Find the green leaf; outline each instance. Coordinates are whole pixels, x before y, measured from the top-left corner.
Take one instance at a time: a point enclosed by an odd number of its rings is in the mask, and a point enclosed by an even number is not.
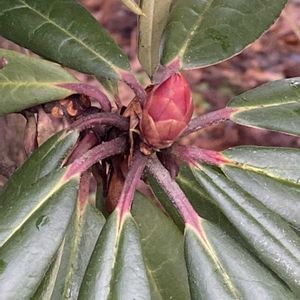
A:
[[[248,45],[254,41],[273,23],[280,13],[287,1],[283,0],[272,1],[268,0],[241,0],[237,1],[227,0],[175,0],[173,3],[164,36],[164,41],[162,59],[162,64],[168,64],[173,61],[178,59],[182,68],[187,69],[207,66],[219,62],[232,56],[238,53]]]
[[[138,47],[138,51],[139,59],[143,67],[149,76],[151,77],[159,63],[159,52],[161,41],[162,34],[166,24],[169,13],[169,11],[172,0],[151,0],[153,1],[145,0],[141,0],[140,3],[141,8],[145,15],[139,17],[139,22],[138,26],[139,34]]]
[[[175,300],[190,299],[189,289],[183,251],[183,236],[171,219],[166,216],[152,201],[137,193],[133,203],[132,214],[138,226],[141,238],[141,243],[144,256],[145,265],[148,272],[148,276],[152,280],[157,296],[152,296],[152,299],[171,299]]]
[[[72,91],[59,87],[58,84],[77,82],[75,78],[58,65],[44,60],[26,56],[13,51],[0,49],[0,58],[5,58],[7,64],[1,69],[0,67],[0,115],[19,111],[40,104],[64,98],[73,93]]]
[[[120,299],[120,297],[124,299],[151,299],[151,293],[143,258],[139,237],[138,229],[131,215],[127,214],[120,223],[119,210],[117,210],[111,214],[100,235],[91,259],[80,290],[79,299]]]
[[[104,224],[105,220],[101,213],[88,203],[85,203],[84,207],[77,201],[77,208],[76,212],[73,216],[72,222],[70,223],[60,250],[57,255],[56,259],[45,276],[43,281],[33,299],[77,299],[78,297],[79,291],[86,269],[98,238]]]
[[[0,249],[0,260],[3,266],[0,273],[0,283],[1,297],[4,299],[28,299],[32,297],[40,282],[50,265],[61,243],[75,207],[75,201],[77,197],[78,180],[73,179],[69,182],[61,185],[58,189],[54,190],[48,198],[37,210],[33,211],[21,226],[17,228],[13,234]],[[10,199],[13,210],[19,204],[17,199]],[[36,195],[32,193],[33,200]]]
[[[282,281],[277,277],[245,249],[237,243],[219,226],[217,226],[205,220],[201,221],[204,236],[200,236],[198,233],[188,226],[185,231],[185,252],[189,276],[192,299],[250,299],[294,299],[296,298]]]
[[[32,216],[38,210],[51,198],[54,193],[61,189],[63,177],[66,173],[66,169],[63,169],[49,174],[26,188],[24,188],[22,193],[18,196],[18,191],[9,195],[2,193],[0,197],[0,247],[9,241],[13,236]]]
[[[258,257],[284,281],[295,293],[299,293],[300,289],[300,239],[296,234],[282,218],[272,212],[260,202],[244,191],[236,184],[228,179],[223,175],[212,168],[207,166],[201,166],[201,169],[193,169],[195,177],[199,183],[211,196],[214,201],[249,244]]]
[[[271,130],[283,132],[294,135],[300,135],[300,78],[290,78],[292,79],[281,80],[268,83],[254,89],[248,91],[232,99],[228,106],[237,110],[231,116],[231,120],[239,124],[254,127],[270,129]]]
[[[50,6],[48,0],[10,0],[10,1],[0,1],[0,34],[24,47],[28,48],[40,55],[81,72],[95,75],[98,78],[102,77],[119,79],[119,70],[130,70],[128,58],[123,53],[110,36],[86,10],[74,0],[56,0],[52,1]]]
[[[278,179],[288,181],[292,183],[300,183],[300,150],[293,148],[260,147],[256,146],[244,147],[242,146],[229,149],[223,152],[226,158],[227,158],[236,166],[242,169],[249,170],[256,172]]]
[[[61,167],[63,161],[73,148],[78,138],[79,134],[77,131],[61,131],[53,136],[40,146],[11,177],[9,181],[4,188],[0,196],[0,202],[5,201],[6,198],[13,197],[18,198],[24,194],[25,190],[40,179],[45,176]]]
[[[300,175],[300,150],[288,148],[258,147],[237,147],[224,151],[224,155],[234,163],[230,164],[225,164],[221,167],[224,173],[246,191],[261,202],[267,207],[279,215],[297,228],[300,228],[300,187],[299,183]]]

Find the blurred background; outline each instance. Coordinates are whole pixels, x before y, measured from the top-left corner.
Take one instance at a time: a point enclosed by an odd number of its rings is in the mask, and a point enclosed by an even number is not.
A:
[[[240,54],[231,59],[214,66],[203,69],[188,71],[185,74],[192,88],[195,107],[195,115],[199,115],[225,106],[228,101],[235,95],[269,81],[292,77],[300,77],[300,0],[290,0],[277,22],[258,40]],[[81,2],[109,32],[130,58],[133,69],[139,79],[145,84],[149,82],[139,63],[137,56],[137,17],[117,0],[81,0]],[[196,133],[184,139],[182,143],[191,143],[207,149],[222,150],[232,146],[249,144],[258,145],[300,147],[300,138],[267,131],[244,127],[227,122]],[[1,141],[0,146],[0,185],[3,185],[7,178],[26,158],[23,142],[24,137],[25,121],[24,117],[18,114],[13,114],[0,118]],[[41,113],[38,131],[40,143],[55,132],[58,128],[59,124],[51,119],[48,115]],[[122,102],[126,105],[133,98],[133,92],[124,84],[120,83],[119,89]],[[28,51],[0,37],[0,47],[23,52],[30,54]],[[98,84],[92,77],[74,72],[80,80],[96,85]]]

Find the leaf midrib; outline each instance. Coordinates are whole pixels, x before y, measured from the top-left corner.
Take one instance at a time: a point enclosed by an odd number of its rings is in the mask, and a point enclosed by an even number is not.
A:
[[[78,38],[74,35],[72,34],[68,31],[63,28],[53,21],[48,17],[44,15],[36,9],[30,6],[29,4],[22,0],[19,0],[20,2],[24,4],[24,6],[31,10],[46,20],[51,24],[56,27],[63,32],[68,36],[77,42],[85,48],[91,52],[97,57],[105,63],[117,73],[118,73],[118,68],[113,64],[88,45],[84,43]]]
[[[198,238],[199,236],[199,240],[203,246],[207,254],[208,254],[219,273],[222,277],[228,288],[234,298],[235,299],[239,300],[240,298],[240,294],[234,283],[231,281],[231,277],[227,272],[227,271],[220,261],[213,247],[210,243],[206,235],[205,230],[203,230],[203,231],[205,235],[203,239],[197,232],[196,232],[194,228],[190,227],[190,231],[191,229]]]
[[[64,83],[68,83],[69,81],[54,82],[48,81],[50,82],[37,82],[39,81],[33,82],[28,82],[24,81],[24,82],[11,81],[7,82],[8,81],[2,82],[0,80],[0,87],[3,87],[11,85],[18,86],[50,86],[55,85],[52,87],[58,89],[69,90],[62,87],[58,86],[59,84]]]
[[[231,116],[233,116],[240,113],[247,111],[258,109],[262,109],[272,107],[282,106],[292,104],[296,104],[300,103],[299,101],[293,100],[294,101],[281,102],[277,102],[268,104],[264,104],[252,106],[231,106],[229,103],[228,107],[236,108],[238,110],[235,112],[233,112]]]
[[[206,6],[203,11],[199,16],[197,20],[191,29],[184,42],[183,45],[178,54],[178,57],[183,58],[185,54],[187,48],[191,42],[194,35],[195,35],[196,31],[201,25],[203,21],[204,17],[206,13],[212,5],[214,1],[215,0],[209,0]]]

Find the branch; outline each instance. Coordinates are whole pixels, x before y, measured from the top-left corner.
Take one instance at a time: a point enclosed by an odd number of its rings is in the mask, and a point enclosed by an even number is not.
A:
[[[74,161],[82,156],[89,150],[97,144],[98,142],[96,135],[92,132],[88,132],[79,142],[78,144],[69,157],[67,161],[67,164],[73,163]]]
[[[192,119],[188,126],[188,128],[183,132],[182,136],[185,136],[189,134],[207,127],[209,127],[213,125],[216,125],[222,122],[226,121],[230,119],[232,113],[235,112],[235,109],[226,107],[225,108],[214,111]]]
[[[86,95],[96,100],[100,105],[103,111],[108,112],[112,111],[111,110],[111,104],[108,98],[105,94],[105,93],[93,86],[88,84],[82,83],[67,83],[63,84],[60,84],[56,85],[66,89],[71,90],[77,93]]]
[[[148,159],[148,157],[143,155],[140,151],[137,150],[134,156],[133,162],[129,171],[126,177],[123,188],[117,207],[120,211],[120,216],[121,220],[126,213],[129,212],[134,198],[134,194],[140,179],[142,175]]]
[[[203,149],[195,146],[188,146],[174,145],[172,148],[172,154],[176,156],[179,160],[196,165],[199,161],[205,163],[219,166],[225,163],[229,163],[230,162],[221,152]]]
[[[171,201],[178,210],[182,217],[185,223],[190,225],[194,228],[203,236],[205,236],[201,224],[201,220],[200,218],[188,200],[183,192],[178,185],[175,180],[172,179],[169,173],[157,159],[150,159],[147,164],[147,168],[150,174],[157,180],[159,184],[166,193]]]
[[[125,131],[129,130],[129,120],[126,118],[114,113],[98,113],[86,116],[85,116],[71,124],[70,128],[71,130],[76,129],[80,130],[80,131],[85,129],[92,128],[99,125],[110,125],[118,128]]]
[[[75,160],[68,168],[68,170],[65,176],[65,180],[69,180],[72,177],[82,173],[89,169],[93,165],[98,161],[121,153],[125,151],[125,148],[127,143],[125,137],[119,137],[107,142],[105,142],[93,148],[86,153],[81,157]]]

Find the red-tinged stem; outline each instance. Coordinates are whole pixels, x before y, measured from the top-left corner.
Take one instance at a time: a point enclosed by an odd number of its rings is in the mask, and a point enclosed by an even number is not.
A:
[[[188,146],[174,145],[172,148],[172,154],[173,154],[179,159],[188,163],[195,164],[199,162],[203,162],[205,163],[219,166],[230,162],[221,152],[199,148],[195,146]]]
[[[158,70],[156,72],[153,77],[153,83],[155,84],[159,84],[166,80],[174,74],[178,72],[180,67],[180,63],[178,59],[177,59],[173,61],[173,62],[166,66],[159,66]]]
[[[227,107],[222,109],[211,112],[195,118],[191,120],[189,124],[187,129],[183,132],[182,136],[185,136],[189,134],[207,127],[209,127],[213,125],[216,125],[222,122],[229,120],[231,115],[237,110],[235,109]]]
[[[152,176],[156,178],[162,189],[165,191],[169,198],[178,210],[183,219],[185,223],[190,225],[199,232],[202,237],[205,237],[205,235],[201,225],[201,220],[200,218],[188,200],[183,192],[178,185],[175,180],[172,179],[169,173],[157,159],[150,159],[147,164],[148,171]]]
[[[167,148],[167,149],[160,152],[157,152],[157,156],[163,165],[169,172],[173,180],[178,174],[179,170],[179,166],[176,161],[176,157],[174,156],[170,150],[171,148]]]
[[[90,179],[90,175],[88,172],[84,172],[81,177],[80,179],[79,192],[79,207],[80,211],[82,211],[89,200]]]
[[[93,148],[86,153],[81,157],[75,160],[68,168],[68,170],[65,176],[65,180],[68,180],[73,177],[86,171],[87,170],[98,161],[124,152],[127,144],[125,137],[119,137],[107,142],[105,142]]]
[[[134,198],[134,194],[140,179],[142,175],[147,162],[148,158],[142,154],[138,151],[137,150],[134,156],[133,162],[127,175],[124,184],[120,198],[118,203],[117,208],[120,211],[120,215],[121,221],[125,215],[130,211],[132,203]]]
[[[73,151],[68,159],[67,164],[69,164],[73,162],[77,159],[84,155],[85,153],[97,144],[98,140],[96,136],[93,132],[88,132],[82,139],[78,144],[74,151]]]
[[[80,94],[83,94],[96,100],[101,106],[102,110],[106,112],[110,112],[111,110],[111,104],[107,96],[106,96],[104,92],[103,92],[97,88],[91,85],[83,83],[67,83],[63,84],[58,84],[58,86],[68,89]]]
[[[139,100],[142,105],[145,103],[146,99],[146,92],[143,86],[141,85],[133,74],[129,72],[121,72],[122,79],[135,93]]]
[[[110,125],[118,128],[125,131],[130,129],[129,128],[129,120],[126,118],[114,113],[98,113],[90,115],[81,118],[73,123],[70,127],[70,129],[77,129],[82,130],[95,127],[95,126],[104,125]]]

